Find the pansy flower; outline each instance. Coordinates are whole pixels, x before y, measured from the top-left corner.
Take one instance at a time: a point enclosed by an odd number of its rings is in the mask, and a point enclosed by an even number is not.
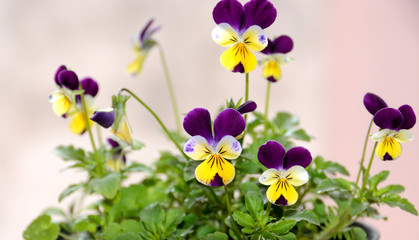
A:
[[[51,93],[48,100],[52,103],[52,107],[53,111],[57,116],[66,117],[70,111],[73,105],[74,101],[74,97],[72,93],[73,90],[77,89],[79,85],[79,81],[77,75],[73,71],[69,71],[63,64],[57,70],[54,79],[59,89]]]
[[[198,181],[205,185],[216,187],[226,185],[234,179],[235,173],[234,166],[227,160],[232,160],[238,158],[242,151],[241,144],[237,141],[235,137],[240,135],[245,130],[245,121],[243,117],[237,110],[230,108],[221,111],[215,119],[214,124],[214,135],[212,130],[210,113],[206,109],[200,108],[196,108],[191,111],[185,116],[183,125],[186,132],[192,136],[185,144],[183,150],[187,156],[194,160],[200,161],[205,160],[198,165],[195,171],[195,176]]]
[[[273,5],[267,0],[251,0],[243,6],[238,0],[221,0],[215,7],[213,11],[213,18],[216,24],[218,24],[212,32],[212,37],[215,42],[221,46],[230,48],[221,55],[220,60],[221,64],[228,70],[234,72],[247,73],[255,69],[257,65],[257,61],[254,55],[251,51],[262,51],[268,44],[267,38],[263,30],[271,25],[275,21],[277,13]]]
[[[286,152],[283,146],[279,143],[275,141],[268,141],[258,149],[258,159],[264,166],[268,168],[259,178],[259,182],[264,185],[270,186],[266,193],[267,199],[273,204],[286,206],[287,205],[292,205],[298,200],[298,194],[293,186],[300,186],[304,184],[308,181],[309,177],[305,168],[310,165],[312,158],[310,152],[306,149],[302,147],[295,147]]]
[[[373,141],[379,142],[375,152],[378,158],[382,160],[396,160],[401,154],[401,143],[405,142],[409,142],[413,140],[413,134],[407,129],[411,129],[416,124],[416,117],[414,111],[410,105],[403,105],[397,109],[388,107],[384,100],[372,93],[367,93],[364,98],[364,105],[370,113],[374,115],[373,120],[376,125],[380,127],[380,131],[372,136]]]
[[[133,49],[136,56],[135,60],[127,67],[127,72],[134,75],[138,75],[142,70],[143,64],[150,50],[156,43],[151,37],[152,34],[157,31],[160,27],[160,26],[155,27],[151,27],[152,23],[153,23],[154,19],[151,19],[145,26],[139,34],[134,41],[134,44]]]
[[[111,156],[107,159],[106,164],[109,170],[113,171],[114,172],[119,172],[121,169],[126,163],[126,158],[124,153],[123,152],[122,148],[118,142],[108,137],[107,141],[111,147]]]
[[[263,77],[269,81],[274,82],[278,81],[282,75],[281,66],[286,64],[292,60],[286,54],[292,50],[293,46],[293,42],[291,38],[287,36],[283,35],[276,38],[272,41],[269,38],[267,47],[263,50],[261,52],[267,56],[259,63],[262,65],[262,71]]]

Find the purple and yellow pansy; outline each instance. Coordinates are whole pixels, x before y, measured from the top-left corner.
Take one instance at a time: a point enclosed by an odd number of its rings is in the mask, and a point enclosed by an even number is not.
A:
[[[116,172],[118,172],[125,166],[126,162],[126,157],[124,153],[121,145],[116,141],[111,138],[108,138],[107,141],[108,143],[111,147],[111,156],[107,158],[106,164],[107,168],[111,171]]]
[[[286,152],[283,146],[279,143],[275,141],[268,141],[258,149],[258,159],[264,166],[268,168],[259,178],[259,182],[264,185],[270,186],[266,193],[267,199],[273,204],[286,206],[287,205],[292,205],[298,200],[298,194],[293,186],[300,186],[304,184],[309,180],[309,176],[305,168],[310,165],[312,158],[310,152],[306,149],[302,147],[295,147]]]
[[[192,136],[185,144],[183,151],[189,157],[194,160],[200,161],[205,160],[198,165],[195,171],[195,176],[198,181],[205,185],[216,187],[229,184],[235,178],[235,171],[234,167],[228,160],[236,159],[240,156],[242,149],[241,144],[237,141],[236,136],[239,136],[245,129],[245,121],[242,115],[236,109],[228,108],[220,112],[215,119],[214,124],[214,135],[212,130],[210,113],[205,108],[196,108],[191,111],[185,116],[183,124],[185,131]]]
[[[251,51],[262,51],[268,44],[267,38],[263,30],[271,25],[275,21],[277,14],[276,10],[272,4],[267,0],[251,0],[243,6],[238,0],[222,0],[214,7],[213,14],[213,19],[217,25],[212,32],[212,39],[221,46],[230,48],[221,55],[220,60],[223,67],[230,71],[234,72],[247,73],[255,69],[257,65],[257,61],[254,55]]]
[[[154,21],[154,19],[152,19],[148,21],[148,22],[142,30],[136,37],[134,41],[133,49],[136,56],[135,60],[131,63],[128,65],[127,70],[128,73],[133,75],[137,75],[141,73],[143,66],[145,60],[150,50],[156,43],[151,37],[153,33],[155,33],[160,27],[161,26],[151,27],[151,26]]]
[[[81,97],[78,92],[80,89],[84,90],[84,96],[88,118],[92,115],[95,110],[94,98],[99,90],[97,82],[91,78],[85,78],[80,81],[75,72],[69,70],[63,65],[56,70],[54,79],[59,89],[55,91],[49,96],[49,100],[52,104],[52,107],[55,114],[64,118],[71,117],[70,126],[70,131],[76,134],[83,134],[87,129],[87,125],[81,101]],[[92,126],[93,122],[89,120],[89,124]]]
[[[373,120],[376,125],[380,128],[380,131],[372,136],[372,139],[378,143],[375,153],[380,160],[396,160],[401,154],[401,143],[413,141],[413,134],[407,129],[411,129],[416,124],[416,117],[414,111],[410,105],[403,105],[397,109],[388,107],[384,100],[372,93],[367,93],[364,97],[364,105],[370,113],[374,115]]]
[[[281,66],[282,66],[290,62],[292,60],[286,54],[293,49],[293,42],[291,38],[285,35],[283,35],[276,38],[272,41],[269,38],[267,47],[263,50],[261,52],[266,55],[260,62],[262,69],[262,73],[264,78],[271,82],[275,82],[279,80],[282,76]]]

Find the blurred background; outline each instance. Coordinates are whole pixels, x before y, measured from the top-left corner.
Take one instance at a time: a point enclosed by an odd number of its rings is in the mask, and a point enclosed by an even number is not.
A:
[[[100,89],[96,101],[98,107],[105,108],[111,106],[111,97],[121,87],[130,88],[154,109],[169,127],[175,127],[169,96],[157,49],[151,51],[140,76],[134,77],[127,75],[124,69],[134,58],[130,39],[153,16],[162,29],[153,37],[163,45],[182,114],[196,107],[205,107],[214,113],[227,98],[239,99],[244,93],[244,75],[230,73],[220,65],[219,58],[224,49],[213,42],[210,35],[215,25],[212,19],[212,10],[217,0],[128,0],[120,1],[0,0],[0,75],[2,90],[0,95],[2,136],[0,140],[1,151],[0,184],[0,239],[21,239],[23,229],[48,206],[67,206],[69,202],[58,203],[58,195],[68,185],[82,180],[85,175],[76,171],[59,171],[69,165],[52,154],[52,149],[59,144],[73,144],[77,146],[90,146],[87,136],[74,136],[68,129],[69,121],[55,116],[47,97],[56,88],[53,78],[56,68],[62,64],[69,66],[81,77],[90,76],[99,81]],[[355,180],[365,136],[371,116],[364,108],[362,101],[365,92],[373,92],[384,98],[389,105],[396,108],[408,102],[419,114],[419,2],[414,0],[396,1],[371,0],[331,1],[275,0],[274,4],[278,11],[277,21],[265,31],[269,37],[286,34],[292,37],[295,44],[290,56],[296,60],[283,68],[283,80],[272,85],[270,112],[288,111],[300,117],[302,127],[315,138],[310,143],[303,143],[314,155],[322,155],[325,159],[338,161],[350,170],[351,178]],[[159,150],[175,150],[151,115],[133,100],[128,103],[128,115],[136,138],[148,146],[131,160],[149,164],[157,157]],[[384,170],[392,170],[386,183],[401,184],[407,188],[403,195],[419,208],[418,174],[419,162],[415,151],[419,146],[418,141],[403,144],[403,154],[398,160],[390,162],[374,161],[372,174]],[[417,236],[418,218],[399,209],[381,207],[382,214],[389,216],[389,220],[367,221],[380,230],[383,240],[400,239],[412,239]],[[259,67],[250,74],[250,98],[259,103],[259,109],[263,111],[266,83]],[[413,129],[414,136],[419,137],[419,125]]]

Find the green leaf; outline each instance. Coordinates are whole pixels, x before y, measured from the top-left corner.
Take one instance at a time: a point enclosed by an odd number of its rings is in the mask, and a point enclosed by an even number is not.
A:
[[[181,223],[185,215],[184,211],[183,213],[180,209],[171,209],[167,212],[165,222],[165,236],[168,236],[173,233],[176,229],[177,225]]]
[[[104,239],[111,240],[115,240],[118,236],[120,232],[121,228],[119,224],[115,223],[112,223],[105,227],[104,234]]]
[[[299,140],[306,141],[310,141],[311,139],[311,137],[302,129],[298,129],[294,131],[287,132],[286,136],[287,136],[294,139]]]
[[[254,192],[249,192],[245,197],[245,204],[248,211],[252,217],[254,219],[258,221],[259,222],[261,222],[263,217],[264,211],[264,205],[263,200],[261,197],[261,196]]]
[[[240,171],[238,172],[249,174],[258,174],[262,172],[261,168],[261,164],[258,162],[253,161],[249,160],[244,160],[246,161],[241,161],[236,163],[235,168]]]
[[[361,213],[368,207],[369,203],[367,202],[362,202],[358,199],[352,199],[352,201],[350,205],[349,213],[351,216],[355,216],[360,214]]]
[[[344,179],[340,178],[336,178],[334,179],[326,179],[320,182],[320,183],[317,188],[317,191],[319,194],[324,192],[338,190],[349,191],[351,187],[351,183],[348,181]]]
[[[26,229],[23,234],[23,237],[27,240],[53,240],[57,239],[60,229],[60,227],[56,224],[51,222],[51,217],[47,215],[41,215],[33,221],[31,223]]]
[[[228,240],[228,235],[224,233],[218,232],[214,232],[216,233],[209,234],[204,237],[203,240]]]
[[[233,213],[233,217],[236,222],[240,225],[246,228],[254,228],[255,226],[255,222],[253,218],[249,214],[238,211],[236,211]]]
[[[201,163],[197,161],[187,161],[186,166],[184,170],[184,179],[186,182],[191,180],[195,178],[195,171],[196,167]]]
[[[285,235],[280,236],[279,235],[278,240],[297,240],[296,235],[294,233],[290,232]]]
[[[319,226],[320,224],[320,223],[316,215],[313,211],[309,210],[302,210],[304,211],[296,210],[285,210],[283,214],[283,218],[289,220],[294,220],[298,222],[304,220],[311,223]]]
[[[296,126],[299,124],[299,118],[288,113],[282,112],[278,112],[274,119],[275,124],[279,127],[277,128],[281,129],[286,130]]]
[[[347,169],[343,166],[335,162],[327,161],[323,163],[323,167],[325,171],[329,173],[335,175],[337,171],[338,172],[346,176],[349,176],[349,173]]]
[[[73,145],[65,146],[62,145],[57,147],[53,150],[53,154],[58,155],[56,156],[60,157],[64,160],[77,160],[84,161],[86,160],[86,156],[84,150],[79,148],[77,149],[72,146]]]
[[[141,232],[141,227],[139,222],[135,220],[130,219],[126,219],[121,222],[121,227],[123,232],[130,232],[137,233]]]
[[[145,148],[145,144],[135,139],[133,139],[131,147],[132,150],[139,150],[143,148],[144,146]]]
[[[250,192],[254,192],[260,195],[261,197],[261,192],[259,187],[255,182],[251,182],[249,181],[239,185],[239,189],[241,193],[241,195],[245,196]]]
[[[205,225],[203,226],[199,226],[196,232],[196,236],[200,239],[205,236],[209,234],[214,232],[217,229],[214,226],[210,225]]]
[[[61,202],[64,198],[68,196],[79,189],[80,188],[84,186],[84,184],[75,184],[68,186],[64,191],[63,190],[59,196],[59,197],[58,201]]]
[[[89,221],[88,218],[80,218],[82,219],[77,219],[75,222],[75,231],[79,232],[88,231],[92,233],[95,232],[97,227],[96,224]]]
[[[137,234],[132,232],[129,232],[125,233],[120,233],[116,239],[117,240],[142,240],[142,238]]]
[[[273,223],[269,223],[266,227],[265,229],[269,231],[279,235],[283,235],[287,233],[296,225],[297,221],[293,220],[281,220]]]
[[[376,192],[376,195],[379,196],[386,194],[397,194],[402,192],[406,189],[401,185],[389,185],[380,189]]]
[[[146,165],[141,163],[133,162],[127,167],[126,171],[129,172],[143,172],[147,173],[151,175],[154,172],[153,169]]]
[[[89,186],[95,190],[93,191],[95,191],[101,194],[105,197],[109,199],[111,199],[115,197],[117,193],[120,186],[120,175],[117,173],[112,173],[102,178],[95,178],[90,181]]]
[[[141,220],[148,229],[155,234],[157,234],[162,231],[161,230],[163,226],[165,218],[165,213],[160,204],[151,204],[143,209],[140,213],[140,218]]]
[[[385,180],[386,180],[390,173],[389,171],[385,170],[370,178],[368,182],[371,189],[376,189],[377,185],[381,182]]]
[[[352,227],[351,230],[352,239],[359,240],[367,240],[367,235],[363,229],[359,227]]]
[[[418,216],[418,212],[413,204],[409,202],[406,198],[401,198],[399,195],[395,194],[391,194],[389,195],[385,195],[382,199],[382,201],[391,207],[398,207],[405,211],[417,216]]]

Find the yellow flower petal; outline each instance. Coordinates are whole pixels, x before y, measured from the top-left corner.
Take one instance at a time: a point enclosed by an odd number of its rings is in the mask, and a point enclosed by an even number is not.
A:
[[[83,134],[87,129],[87,125],[85,120],[84,113],[80,112],[76,112],[73,116],[73,117],[70,123],[70,130],[75,134]],[[90,127],[91,126],[93,125],[93,121],[89,120]]]
[[[267,46],[268,42],[267,38],[262,29],[262,28],[256,25],[254,25],[249,28],[246,31],[243,35],[243,41],[250,50],[255,51],[262,51]]]
[[[111,129],[111,132],[114,134],[123,141],[130,145],[132,145],[132,141],[131,132],[126,116],[124,115],[119,122],[119,124],[116,129]]]
[[[232,164],[225,160],[219,155],[216,154],[211,156],[206,160],[201,163],[195,170],[195,176],[198,181],[205,185],[212,186],[222,186],[226,185],[231,182],[234,178],[235,174],[235,170]]]
[[[133,62],[128,65],[127,70],[126,68],[127,73],[131,74],[136,75],[140,74],[143,68],[144,61],[147,55],[147,52],[143,51],[138,51],[138,54],[136,58]]]
[[[110,170],[114,172],[119,172],[123,166],[123,162],[121,160],[117,159],[115,159],[111,158],[107,160],[105,164],[106,164],[106,167]]]
[[[50,95],[50,101],[52,104],[52,108],[55,114],[60,117],[68,113],[72,105],[72,103],[70,99],[63,93],[59,91],[56,91]]]
[[[239,157],[242,151],[242,149],[240,143],[233,136],[227,135],[222,138],[217,145],[216,152],[226,159],[235,159]]]
[[[380,160],[393,160],[398,158],[401,154],[401,144],[392,137],[386,137],[384,140],[379,143],[376,149],[376,154]],[[389,157],[392,159],[387,159]]]
[[[272,203],[278,205],[292,205],[296,202],[298,198],[298,194],[292,185],[285,179],[278,179],[276,182],[269,187],[266,193],[267,199]]]
[[[212,38],[215,42],[221,46],[228,47],[232,47],[238,40],[238,36],[235,30],[227,23],[221,23],[215,27],[211,34]]]
[[[271,77],[276,81],[277,81],[281,78],[282,74],[280,67],[277,63],[276,61],[272,60],[265,62],[262,67],[263,67],[262,72],[263,76],[265,79],[269,79]]]
[[[257,65],[257,61],[253,53],[248,49],[244,43],[236,43],[235,45],[227,50],[221,55],[220,60],[221,64],[228,70],[233,71],[240,63],[244,69],[244,73],[247,73],[255,69]]]
[[[201,136],[193,136],[185,143],[183,151],[189,157],[194,160],[203,160],[208,158],[212,153],[211,147],[207,141],[206,139]]]

